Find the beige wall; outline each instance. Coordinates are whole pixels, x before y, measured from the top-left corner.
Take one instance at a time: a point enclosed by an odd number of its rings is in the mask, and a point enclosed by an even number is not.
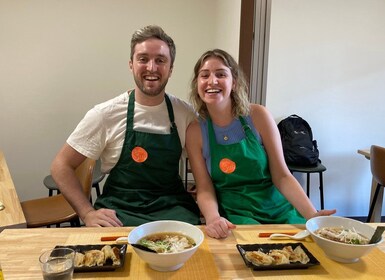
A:
[[[132,87],[133,83],[128,66],[130,37],[136,29],[149,24],[159,24],[176,41],[177,53],[174,72],[168,86],[167,91],[187,100],[189,84],[194,63],[205,50],[217,47],[223,48],[238,59],[240,0],[164,0],[160,1],[146,0],[137,1],[121,0],[69,0],[65,1],[53,0],[0,0],[0,148],[4,153],[21,200],[44,196],[48,193],[42,182],[44,177],[48,174],[51,161],[70,133],[89,108],[96,104],[113,97]]]

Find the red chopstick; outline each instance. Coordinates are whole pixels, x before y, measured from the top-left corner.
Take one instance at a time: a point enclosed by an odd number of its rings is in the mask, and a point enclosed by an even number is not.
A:
[[[297,233],[298,232],[267,232],[263,233],[264,232],[258,234],[260,235],[257,236],[262,237],[271,237],[269,236],[275,233],[281,233],[289,235],[293,235]]]
[[[101,241],[116,241],[118,238],[123,237],[127,237],[125,236],[104,236],[106,237],[101,237]]]

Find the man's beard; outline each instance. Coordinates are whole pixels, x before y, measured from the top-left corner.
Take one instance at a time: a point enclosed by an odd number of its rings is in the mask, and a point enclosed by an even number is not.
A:
[[[148,96],[157,96],[162,93],[162,92],[165,88],[167,84],[168,80],[165,80],[160,86],[151,88],[145,87],[145,86],[139,78],[134,77],[135,82],[137,86],[142,92],[144,94]]]

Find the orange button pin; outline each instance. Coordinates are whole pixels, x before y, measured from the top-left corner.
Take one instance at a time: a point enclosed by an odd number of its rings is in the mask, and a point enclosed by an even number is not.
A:
[[[143,148],[138,146],[134,148],[131,153],[132,158],[135,162],[140,163],[144,162],[148,158],[148,154],[146,150]]]
[[[225,158],[220,161],[219,166],[221,171],[227,174],[230,174],[234,172],[236,168],[236,166],[235,162],[227,158]]]

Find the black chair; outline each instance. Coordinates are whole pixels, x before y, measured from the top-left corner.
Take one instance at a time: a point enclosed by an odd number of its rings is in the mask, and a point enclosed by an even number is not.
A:
[[[190,179],[190,176],[192,176],[192,171],[189,162],[188,158],[186,156],[185,163],[185,167],[184,182],[185,188],[188,193],[190,193],[196,200],[196,188],[194,179]]]
[[[95,188],[96,193],[98,198],[101,193],[99,183],[104,179],[105,175],[101,171],[101,164],[100,160],[97,160],[95,164],[92,180],[92,188]],[[60,194],[60,192],[56,184],[51,175],[49,175],[44,178],[43,183],[49,191],[49,196],[52,196],[55,190],[56,194]],[[90,200],[92,204],[92,195],[91,193]]]
[[[371,202],[370,207],[369,213],[366,222],[370,222],[372,217],[380,189],[385,186],[385,147],[375,146],[377,145],[373,145],[371,146],[370,157],[370,162],[371,172],[374,180],[377,182],[377,186]]]
[[[307,182],[306,183],[306,192],[308,197],[310,198],[310,175],[313,173],[318,173],[319,175],[319,179],[320,203],[321,209],[324,209],[324,203],[323,182],[323,173],[327,170],[325,166],[319,161],[318,162],[316,166],[303,166],[287,165],[291,173],[297,172],[298,173],[305,173]]]

